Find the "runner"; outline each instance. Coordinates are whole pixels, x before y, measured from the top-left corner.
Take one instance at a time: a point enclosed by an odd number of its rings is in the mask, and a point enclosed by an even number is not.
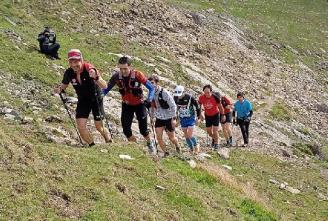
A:
[[[221,103],[224,109],[225,120],[221,119],[222,129],[223,127],[224,138],[225,136],[227,146],[231,146],[232,144],[232,124],[231,126],[232,120],[232,115],[233,105],[230,99],[226,96],[221,96],[220,101],[221,99]]]
[[[212,148],[214,148],[214,150],[218,150],[219,146],[219,137],[218,132],[220,120],[220,113],[224,114],[224,112],[220,99],[219,95],[212,93],[212,89],[211,85],[205,85],[203,88],[203,93],[199,98],[199,104],[204,107],[206,126],[208,135],[212,138]],[[223,122],[226,120],[224,115],[223,114],[221,119]],[[202,114],[202,116],[202,121],[204,118]]]
[[[106,87],[106,81],[103,80],[99,73],[93,65],[89,63],[83,61],[82,53],[77,49],[73,49],[68,52],[68,56],[69,68],[65,71],[64,76],[62,82],[59,86],[55,87],[54,92],[59,94],[63,92],[69,85],[71,82],[76,92],[78,97],[78,101],[76,109],[76,121],[78,130],[83,140],[90,146],[95,145],[94,140],[92,136],[89,132],[87,128],[87,122],[90,112],[92,111],[94,118],[94,123],[96,128],[104,138],[106,142],[111,142],[111,138],[108,131],[104,126],[102,122],[103,116],[104,116],[103,101],[100,87]]]
[[[151,141],[150,135],[147,124],[147,108],[149,108],[154,96],[155,91],[153,86],[143,73],[137,70],[134,70],[131,65],[131,59],[126,56],[119,58],[118,65],[119,70],[114,73],[103,91],[103,92],[106,95],[116,84],[122,97],[122,103],[121,122],[123,129],[124,134],[130,142],[136,142],[136,138],[132,133],[132,122],[135,114],[137,119],[140,133],[141,133],[147,142],[147,146],[150,153],[155,154],[156,150],[153,139]],[[142,85],[145,85],[149,92],[147,100],[144,100],[143,96],[143,92]]]
[[[249,142],[249,127],[252,115],[253,115],[252,105],[248,100],[244,98],[244,93],[238,91],[237,96],[238,101],[234,104],[233,117],[233,123],[239,125],[241,130],[244,142],[243,147],[247,147]],[[235,112],[237,112],[237,120],[236,122]]]
[[[161,154],[165,157],[169,155],[169,153],[166,148],[163,139],[163,133],[165,129],[171,143],[175,146],[177,152],[179,153],[180,149],[177,138],[175,137],[175,133],[176,115],[177,107],[175,103],[172,95],[166,90],[159,85],[159,78],[153,74],[148,80],[152,83],[155,88],[154,105],[152,105],[152,112],[156,118],[155,125],[156,134],[158,143],[160,147],[162,153]]]
[[[179,85],[175,88],[174,95],[175,103],[177,104],[178,110],[178,114],[181,127],[184,133],[185,138],[188,146],[191,152],[198,154],[200,151],[200,147],[197,141],[197,139],[193,134],[194,129],[195,125],[199,123],[201,110],[197,101],[192,95],[185,93],[184,92],[184,87],[180,85]]]

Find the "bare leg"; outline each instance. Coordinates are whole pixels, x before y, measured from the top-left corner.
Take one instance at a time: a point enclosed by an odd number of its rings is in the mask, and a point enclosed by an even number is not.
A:
[[[174,144],[176,147],[179,146],[178,140],[175,136],[174,130],[173,132],[167,132],[167,134],[172,144]]]
[[[86,126],[87,124],[87,118],[78,118],[76,119],[77,127],[78,129],[82,139],[88,144],[90,144],[94,142],[93,138],[89,132]]]
[[[163,135],[164,127],[159,127],[155,128],[157,140],[161,150],[164,152],[166,151],[165,142],[163,140]]]
[[[111,142],[111,138],[109,132],[107,128],[105,128],[102,121],[94,121],[95,126],[98,131],[102,136],[105,140],[106,143]]]
[[[219,143],[218,128],[217,126],[212,126],[213,132],[213,137],[212,135],[214,142],[214,144],[218,144]]]

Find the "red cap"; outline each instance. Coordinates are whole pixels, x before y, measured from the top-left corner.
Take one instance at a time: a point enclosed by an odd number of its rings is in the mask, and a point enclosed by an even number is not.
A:
[[[80,50],[76,49],[71,49],[68,53],[68,60],[72,60],[74,59],[78,60],[82,60],[82,54]]]

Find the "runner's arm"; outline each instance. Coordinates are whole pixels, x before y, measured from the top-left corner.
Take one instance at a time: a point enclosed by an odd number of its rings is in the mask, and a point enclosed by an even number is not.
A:
[[[148,91],[148,96],[147,100],[150,102],[154,99],[155,89],[149,80],[147,80],[144,84],[148,90],[149,92]]]
[[[249,113],[248,117],[250,117],[251,118],[253,114],[253,110],[252,105],[249,101],[248,103],[249,109]]]
[[[253,110],[250,110],[249,115],[250,119],[251,118],[253,114]]]
[[[61,84],[57,85],[54,89],[54,93],[57,93],[58,94],[64,91],[68,86],[70,82],[70,80],[69,75],[67,71],[65,71]]]
[[[219,112],[221,115],[224,114],[224,109],[222,103],[223,102],[218,102],[220,103],[217,103],[219,111]]]
[[[109,81],[107,85],[107,88],[103,89],[102,91],[104,95],[107,95],[112,88],[116,85],[115,75],[113,75]]]
[[[166,92],[165,95],[166,95],[166,99],[165,99],[167,102],[170,108],[172,108],[175,114],[177,111],[177,106],[174,100],[173,96],[170,95],[169,92]]]
[[[54,93],[58,94],[63,92],[63,91],[70,85],[62,83],[61,84],[56,86],[54,89]]]
[[[107,87],[107,83],[102,77],[100,73],[96,68],[92,67],[91,69],[90,67],[89,73],[90,77],[94,79],[95,83],[102,89],[106,89]]]
[[[191,97],[191,104],[194,105],[194,106],[196,110],[197,118],[200,118],[201,114],[201,109],[199,104],[195,98],[193,97]]]

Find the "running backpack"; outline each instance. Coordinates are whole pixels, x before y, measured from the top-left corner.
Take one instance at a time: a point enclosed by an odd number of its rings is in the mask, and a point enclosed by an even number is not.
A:
[[[170,106],[169,105],[166,100],[163,99],[163,88],[162,88],[159,93],[158,99],[159,105],[160,103],[161,108],[165,109],[169,109]]]
[[[215,100],[217,103],[221,103],[221,96],[219,92],[213,92],[212,94],[215,99]]]

